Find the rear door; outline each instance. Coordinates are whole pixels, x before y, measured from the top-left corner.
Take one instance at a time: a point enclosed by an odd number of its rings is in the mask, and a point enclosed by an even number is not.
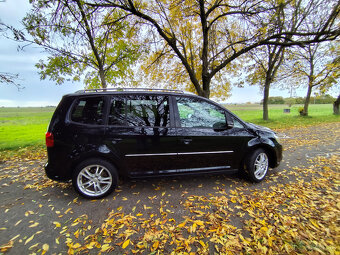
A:
[[[178,138],[178,157],[180,165],[178,172],[197,171],[210,172],[238,168],[238,164],[242,153],[242,149],[249,135],[242,127],[228,128],[230,129],[220,127],[226,127],[226,114],[230,114],[226,110],[219,106],[210,102],[210,101],[195,97],[177,96],[176,98],[177,106],[176,110],[178,118],[178,122],[176,122]],[[227,117],[232,119],[232,116]]]
[[[177,138],[171,117],[173,111],[170,105],[168,96],[160,95],[137,94],[135,95],[113,96],[111,100],[109,113],[108,128],[106,135],[107,144],[122,162],[125,170],[125,174],[131,176],[139,176],[170,172],[175,168]]]

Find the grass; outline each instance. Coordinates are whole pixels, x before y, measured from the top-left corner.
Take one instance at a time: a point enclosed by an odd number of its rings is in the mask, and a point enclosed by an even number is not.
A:
[[[18,149],[24,147],[30,146],[43,145],[44,141],[44,136],[49,122],[53,113],[54,109],[53,107],[43,107],[39,108],[35,107],[19,108],[6,108],[2,107],[0,110],[0,150],[5,150]]]
[[[0,144],[1,158],[6,150],[8,152],[16,150],[21,151],[31,147],[44,147],[44,135],[47,129],[48,124],[55,108],[51,107],[42,107],[38,108],[34,107],[22,108],[6,108],[2,107],[0,110]],[[283,109],[288,108],[286,105],[270,105],[269,114],[270,120],[266,121],[262,120],[262,106],[254,104],[245,104],[243,105],[227,105],[226,107],[237,115],[242,119],[246,121],[276,129],[288,128],[298,126],[316,125],[320,123],[328,123],[340,121],[340,117],[332,114],[332,105],[310,105],[309,111],[310,117],[303,117],[299,116],[298,109],[302,106],[298,105],[291,107],[291,114],[283,113]]]
[[[262,105],[251,104],[249,105],[245,104],[243,105],[226,105],[226,108],[230,110],[242,119],[248,122],[268,127],[274,129],[282,129],[286,128],[306,126],[315,125],[322,123],[331,123],[340,121],[340,117],[333,114],[333,104],[318,104],[309,106],[309,117],[304,117],[300,116],[298,111],[303,105],[293,105],[290,109],[290,113],[284,113],[283,110],[285,109],[289,109],[288,105],[269,105],[269,120],[265,122],[262,118]]]

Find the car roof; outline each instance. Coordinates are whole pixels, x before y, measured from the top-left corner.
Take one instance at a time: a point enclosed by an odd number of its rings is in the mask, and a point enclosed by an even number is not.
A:
[[[115,95],[119,94],[119,95],[140,94],[146,95],[150,94],[169,95],[185,95],[198,96],[193,93],[180,90],[168,89],[164,89],[142,88],[108,88],[104,89],[102,88],[100,89],[93,89],[81,90],[65,95],[66,96],[74,96],[79,97],[77,96],[92,95]]]

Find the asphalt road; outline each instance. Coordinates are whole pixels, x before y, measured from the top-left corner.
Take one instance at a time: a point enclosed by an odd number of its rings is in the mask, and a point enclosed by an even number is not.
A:
[[[306,167],[310,164],[309,160],[317,156],[328,157],[335,155],[340,156],[340,123],[334,123],[305,128],[296,128],[278,131],[284,146],[284,160],[278,168],[270,170],[269,174],[265,181],[259,184],[252,184],[237,174],[233,175],[223,175],[163,178],[140,180],[127,180],[121,181],[118,190],[104,199],[93,201],[80,198],[70,184],[60,184],[49,180],[45,177],[43,167],[46,159],[18,159],[0,163],[0,245],[3,249],[0,253],[13,254],[45,253],[44,250],[48,250],[45,254],[67,254],[67,238],[75,239],[82,243],[84,237],[92,233],[101,226],[112,210],[134,215],[141,214],[146,218],[151,217],[159,212],[160,207],[169,214],[174,221],[180,222],[186,217],[188,212],[183,205],[188,196],[197,196],[217,193],[219,189],[223,189],[227,193],[240,187],[247,187],[250,192],[256,189],[265,189],[278,183],[294,182],[294,175],[289,175],[297,167]],[[231,215],[231,223],[236,227],[242,229],[245,221],[236,215]],[[74,234],[81,227],[83,232],[80,237]],[[123,251],[117,249],[117,254]],[[91,254],[98,251],[90,251]]]

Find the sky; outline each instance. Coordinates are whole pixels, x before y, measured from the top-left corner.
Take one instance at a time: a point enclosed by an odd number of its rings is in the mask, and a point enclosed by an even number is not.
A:
[[[56,85],[53,81],[47,80],[41,80],[35,65],[40,59],[46,58],[46,54],[43,53],[43,50],[35,46],[25,47],[24,51],[18,50],[19,42],[12,41],[0,36],[0,72],[5,72],[19,74],[19,78],[18,83],[25,88],[18,90],[16,86],[0,83],[0,107],[16,107],[57,105],[64,94],[71,93],[84,88],[83,83],[66,82],[61,85]],[[17,28],[22,28],[21,20],[30,9],[30,5],[28,0],[0,0],[0,18],[3,23],[13,26]],[[246,86],[243,88],[233,88],[231,92],[232,96],[223,103],[233,103],[260,102],[262,98],[262,94],[258,86]],[[278,96],[289,97],[289,91],[276,89],[271,88],[270,96]],[[295,96],[305,96],[305,89],[296,90]]]

